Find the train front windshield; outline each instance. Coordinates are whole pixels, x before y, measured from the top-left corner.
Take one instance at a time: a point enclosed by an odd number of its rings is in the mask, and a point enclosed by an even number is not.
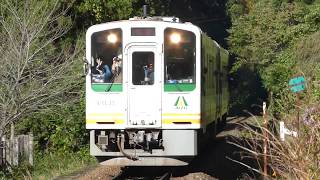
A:
[[[177,88],[177,84],[180,87],[176,90],[183,91],[189,91],[194,89],[195,87],[196,72],[195,68],[196,64],[196,48],[195,34],[189,31],[172,28],[166,28],[164,32],[164,54],[165,84],[170,90],[170,84],[175,84],[173,87]]]
[[[121,91],[122,87],[122,30],[118,28],[112,29],[93,33],[91,37],[91,77],[92,87],[94,91],[103,91],[101,92],[110,91]],[[112,83],[116,83],[113,85],[107,85]],[[113,88],[108,89],[109,86]]]
[[[114,29],[110,29],[93,33],[91,37],[91,84],[92,89],[97,92],[122,92],[123,86],[123,74],[122,70],[123,62],[123,32],[119,27]],[[164,91],[192,91],[195,89],[196,73],[196,37],[194,33],[190,31],[174,28],[166,28],[164,31],[164,68],[163,66],[164,74]],[[135,73],[134,78],[134,83],[142,82]],[[145,54],[134,54],[135,55],[132,57],[141,56]]]

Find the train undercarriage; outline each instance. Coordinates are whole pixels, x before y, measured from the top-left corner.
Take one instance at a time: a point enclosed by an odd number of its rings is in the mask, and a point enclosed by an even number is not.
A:
[[[188,161],[198,154],[197,146],[198,136],[197,130],[165,130],[157,129],[149,130],[127,129],[125,130],[90,130],[90,150],[92,155],[93,155],[101,162],[105,161],[104,164],[113,165],[128,165],[132,166],[136,165],[141,166],[141,165],[164,166],[162,165],[171,166],[176,166],[187,165]]]

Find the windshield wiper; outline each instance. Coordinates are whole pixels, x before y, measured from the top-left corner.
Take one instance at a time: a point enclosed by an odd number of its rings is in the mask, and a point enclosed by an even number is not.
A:
[[[108,82],[109,86],[105,89],[105,92],[109,92],[111,89],[113,84],[114,84],[115,75],[114,73],[111,79],[109,84]]]
[[[174,84],[176,88],[179,92],[183,92],[182,91],[180,87],[177,82],[174,82]]]

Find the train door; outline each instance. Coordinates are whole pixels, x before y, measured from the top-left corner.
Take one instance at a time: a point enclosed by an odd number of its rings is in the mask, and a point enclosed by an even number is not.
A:
[[[128,116],[128,127],[148,127],[161,127],[161,79],[162,75],[161,70],[161,59],[157,50],[157,46],[130,46],[128,49]]]

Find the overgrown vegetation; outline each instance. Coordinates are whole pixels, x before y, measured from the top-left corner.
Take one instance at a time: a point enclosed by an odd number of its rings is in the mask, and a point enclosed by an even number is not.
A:
[[[256,160],[258,169],[254,168],[251,164],[245,164],[242,162],[236,162],[251,168],[256,172],[260,173],[261,175],[279,179],[319,179],[320,175],[320,153],[319,155],[320,149],[320,108],[319,104],[309,104],[305,103],[302,107],[302,118],[299,126],[298,123],[297,112],[293,111],[289,113],[282,119],[277,119],[273,117],[273,121],[269,121],[269,123],[279,123],[276,121],[285,119],[285,127],[291,130],[298,132],[298,137],[294,137],[286,135],[283,142],[279,137],[279,124],[274,127],[278,129],[266,128],[264,124],[261,120],[257,120],[254,124],[241,123],[240,125],[243,129],[238,143],[231,143],[243,149],[242,156],[246,159],[248,158]],[[264,164],[264,156],[267,156],[267,175],[265,175],[263,170]],[[262,153],[264,146],[263,141],[267,139],[267,154]],[[267,136],[263,133],[266,132]]]
[[[274,175],[279,178],[292,179],[320,179],[319,163],[320,151],[319,147],[320,139],[319,140],[320,133],[319,84],[320,76],[319,77],[320,55],[319,47],[320,40],[320,1],[269,1],[265,0],[253,1],[229,1],[229,12],[232,19],[232,26],[229,37],[230,49],[235,55],[237,59],[233,67],[233,72],[239,72],[242,68],[251,67],[258,73],[261,78],[263,87],[267,89],[269,93],[269,104],[268,111],[273,123],[275,123],[277,128],[268,131],[269,137],[269,146],[268,159],[269,175]],[[264,138],[262,132],[264,129],[261,125],[253,128],[246,125],[246,128],[251,136],[250,141],[251,149],[244,148],[252,157],[256,158],[260,164],[263,155],[261,142]],[[303,93],[296,94],[290,91],[288,83],[290,79],[300,75],[306,78],[306,89]],[[284,142],[280,141],[278,135],[279,131],[278,123],[280,120],[285,122],[287,128],[298,132],[298,138],[289,138]],[[297,121],[299,112],[299,122]],[[260,168],[258,171],[262,172]]]
[[[48,179],[52,179],[58,176],[66,175],[70,174],[75,171],[80,170],[87,167],[96,165],[96,160],[89,155],[88,148],[82,148],[76,152],[53,152],[41,154],[36,154],[35,159],[35,165],[32,167],[27,164],[23,164],[18,167],[14,167],[11,172],[3,172],[0,174],[2,178],[9,179],[37,179],[41,180]]]

